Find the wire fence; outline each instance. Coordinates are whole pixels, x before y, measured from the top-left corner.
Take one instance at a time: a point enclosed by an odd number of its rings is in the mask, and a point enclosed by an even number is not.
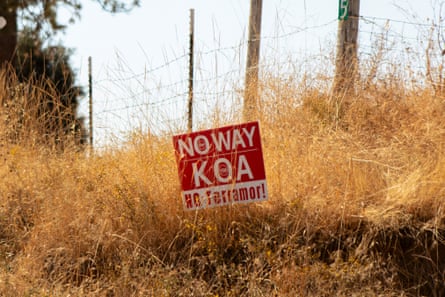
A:
[[[184,53],[159,65],[155,65],[136,74],[123,63],[118,64],[117,69],[111,70],[107,78],[94,81],[94,124],[95,146],[102,147],[112,143],[124,141],[130,135],[136,131],[144,133],[173,133],[187,130],[188,70],[188,53]],[[426,76],[426,58],[427,50],[436,66],[443,62],[440,35],[441,23],[390,19],[361,15],[360,20],[359,43],[359,58],[361,70],[367,75],[374,62],[380,67],[373,79],[384,79],[385,75],[391,72],[391,67],[405,67],[410,79],[424,80]],[[194,101],[194,129],[201,128],[211,123],[239,118],[242,102],[245,60],[247,49],[247,41],[243,41],[233,46],[202,50],[195,50]],[[261,42],[261,57],[260,66],[263,77],[272,75],[278,77],[300,76],[315,81],[321,77],[325,88],[331,82],[334,74],[337,20],[333,19],[322,23],[300,28],[295,28],[274,36],[263,36]]]

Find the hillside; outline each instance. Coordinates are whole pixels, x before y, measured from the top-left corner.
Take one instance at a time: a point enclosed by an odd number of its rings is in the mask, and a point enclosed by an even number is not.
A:
[[[67,148],[62,153],[32,142],[31,133],[24,141],[9,141],[8,127],[2,127],[0,158],[0,296],[13,296],[443,296],[445,292],[445,149],[444,96],[427,87],[408,88],[402,82],[365,84],[358,82],[355,94],[333,96],[328,89],[305,89],[297,83],[291,85],[278,79],[270,79],[262,87],[262,105],[258,108],[269,195],[268,202],[216,208],[194,212],[183,212],[172,144],[170,135],[134,135],[120,148],[103,150],[92,155]],[[5,78],[2,74],[0,92],[2,103],[6,101]],[[8,116],[2,108],[2,125]]]

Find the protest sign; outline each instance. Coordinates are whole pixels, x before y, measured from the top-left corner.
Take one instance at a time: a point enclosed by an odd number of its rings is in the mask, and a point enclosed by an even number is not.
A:
[[[182,190],[182,200],[185,210],[192,210],[232,204],[263,201],[268,199],[266,180],[259,127],[258,121],[240,124],[173,136],[173,141],[178,168],[178,172]]]

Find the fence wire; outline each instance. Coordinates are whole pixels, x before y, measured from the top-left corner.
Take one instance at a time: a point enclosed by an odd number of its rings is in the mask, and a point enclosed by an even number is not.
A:
[[[94,133],[97,147],[106,146],[112,140],[123,141],[135,131],[159,134],[182,132],[187,130],[188,68],[188,53],[184,53],[161,64],[148,67],[142,72],[135,73],[123,63],[118,65],[117,69],[110,69],[109,77],[94,80]],[[389,19],[362,15],[360,19],[359,40],[359,58],[361,70],[366,76],[369,69],[378,63],[379,69],[372,79],[384,78],[388,67],[396,62],[419,79],[425,79],[426,68],[425,57],[428,50],[434,63],[443,63],[441,48],[441,23]],[[324,88],[328,87],[334,75],[337,19],[306,27],[294,28],[273,36],[263,36],[261,42],[261,55],[260,68],[263,79],[270,77],[303,77],[307,80],[312,80],[313,85]],[[242,102],[245,60],[247,49],[247,41],[242,41],[233,46],[205,49],[195,50],[194,100],[193,113],[195,129],[207,127],[211,123],[239,119]]]

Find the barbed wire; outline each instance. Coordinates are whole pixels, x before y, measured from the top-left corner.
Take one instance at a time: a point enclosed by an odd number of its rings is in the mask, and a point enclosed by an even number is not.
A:
[[[171,81],[162,79],[163,72],[167,69],[171,71],[181,69],[185,75],[187,71],[189,54],[185,53],[160,65],[129,75],[124,76],[121,71],[120,77],[106,78],[94,81],[95,87],[109,92],[109,86],[116,86],[123,94],[112,94],[107,98],[102,99],[102,109],[95,111],[94,116],[99,117],[100,125],[105,125],[100,121],[110,122],[109,118],[123,122],[130,121],[128,113],[140,113],[142,117],[149,118],[161,126],[166,126],[170,123],[174,123],[178,126],[186,127],[186,105],[188,98],[188,79],[182,78]],[[248,41],[240,41],[236,45],[195,51],[195,55],[202,61],[195,71],[193,96],[195,104],[200,104],[194,108],[203,114],[208,114],[219,104],[236,104],[242,100],[241,88],[245,71],[244,67],[237,65],[233,65],[233,61],[244,62],[244,57],[239,53],[248,46]],[[400,41],[395,43],[391,51],[400,55],[415,55],[420,56],[425,53],[419,46],[419,36],[411,36],[405,31],[390,27],[391,23],[420,28],[432,28],[437,29],[441,26],[430,21],[424,23],[397,19],[360,15],[360,19],[365,24],[360,29],[359,34],[362,42],[359,46],[360,50],[360,56],[372,58],[380,45],[374,42],[379,39],[390,41]],[[299,27],[282,34],[261,37],[261,40],[266,43],[271,41],[298,37],[299,34],[314,30],[331,28],[338,20],[332,19],[324,23],[311,26]],[[325,53],[316,54],[307,52],[302,62],[307,64],[332,59],[332,55]],[[221,57],[232,64],[222,70],[208,69],[204,63],[212,57],[216,65]],[[271,70],[284,60],[280,55],[276,60],[263,61],[261,68]],[[137,84],[137,89],[126,90],[124,85],[133,82]],[[413,65],[412,69],[421,70],[422,65]],[[97,125],[96,129],[109,129]],[[412,30],[410,34],[414,32],[420,34],[418,30]],[[295,61],[289,60],[290,65]],[[144,115],[143,111],[149,113]],[[161,116],[167,114],[166,118]],[[199,115],[194,116],[199,119]]]
[[[361,15],[360,18],[365,21],[375,20],[379,21],[383,21],[387,22],[388,21],[396,23],[419,26],[424,27],[431,27],[433,24],[422,23],[418,22],[414,22],[402,20],[395,19],[389,18],[374,17],[372,16]]]
[[[145,76],[148,74],[158,71],[171,65],[183,59],[188,58],[188,54],[184,54],[163,64],[153,68],[147,70],[143,72],[137,73],[130,76],[124,78],[110,79],[104,79],[96,81],[94,82],[96,83],[100,83],[104,81],[117,83],[137,79],[138,77]]]

